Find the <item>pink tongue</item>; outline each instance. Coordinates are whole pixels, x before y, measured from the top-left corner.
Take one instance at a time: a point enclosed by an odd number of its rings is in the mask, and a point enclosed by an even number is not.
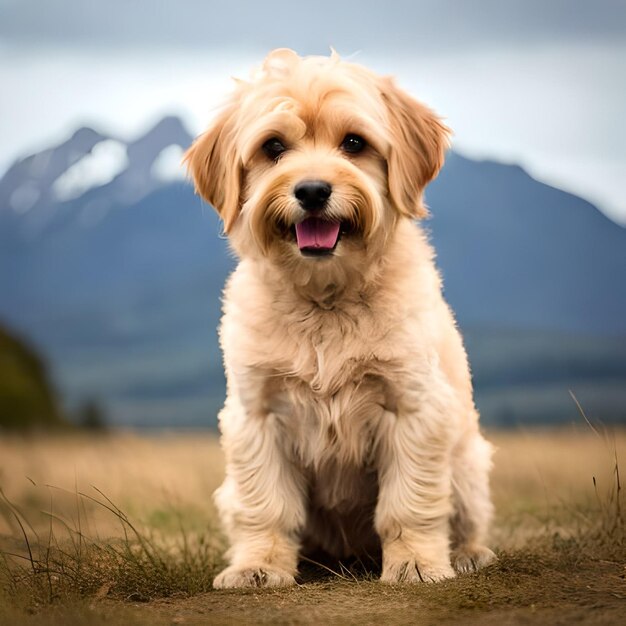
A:
[[[296,230],[297,241],[299,249],[313,248],[318,249],[332,249],[336,244],[339,233],[340,223],[324,220],[314,217],[306,219],[295,226]]]

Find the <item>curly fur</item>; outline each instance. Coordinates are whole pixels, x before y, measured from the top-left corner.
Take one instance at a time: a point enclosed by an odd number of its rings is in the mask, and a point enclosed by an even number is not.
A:
[[[432,249],[415,219],[427,215],[422,199],[424,188],[443,165],[449,131],[432,111],[406,94],[390,79],[333,56],[301,58],[289,49],[273,51],[250,81],[239,81],[233,95],[207,132],[196,140],[185,157],[198,192],[218,210],[240,263],[226,285],[220,334],[227,378],[227,399],[219,418],[227,477],[215,497],[230,543],[230,566],[215,579],[215,587],[276,586],[294,584],[300,552],[320,548],[340,557],[383,549],[383,582],[436,581],[490,562],[494,554],[483,545],[492,509],[488,485],[491,449],[480,433],[465,350],[450,309],[444,301]],[[290,230],[305,214],[294,194],[294,186],[307,178],[328,181],[333,189],[323,214],[346,226],[333,254],[318,258],[303,257]],[[347,154],[339,147],[348,132],[366,139],[368,148],[359,155]],[[279,137],[288,149],[275,163],[263,153],[262,146],[270,137]]]

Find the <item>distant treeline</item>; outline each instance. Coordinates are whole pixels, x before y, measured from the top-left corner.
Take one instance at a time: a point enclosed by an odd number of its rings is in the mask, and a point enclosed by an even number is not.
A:
[[[88,401],[79,407],[74,420],[70,420],[63,409],[61,399],[55,389],[47,366],[44,360],[30,343],[0,324],[0,432],[6,431],[61,430],[74,428],[76,424],[93,429],[104,428],[105,421],[102,411],[96,402]]]

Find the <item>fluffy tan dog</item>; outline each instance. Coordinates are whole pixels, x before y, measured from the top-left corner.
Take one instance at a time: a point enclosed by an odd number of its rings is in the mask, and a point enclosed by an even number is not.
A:
[[[466,354],[451,311],[443,299],[433,251],[414,219],[426,216],[421,194],[443,163],[449,132],[433,112],[400,90],[392,80],[338,58],[300,57],[289,49],[274,50],[250,82],[239,82],[232,98],[208,131],[197,139],[185,157],[198,192],[217,209],[240,263],[226,285],[221,335],[227,378],[227,399],[219,419],[226,460],[226,478],[215,497],[230,543],[230,565],[214,581],[215,588],[294,585],[299,552],[320,548],[338,557],[383,551],[382,580],[388,582],[435,581],[488,564],[495,556],[483,544],[492,509],[488,485],[491,450],[479,431]]]

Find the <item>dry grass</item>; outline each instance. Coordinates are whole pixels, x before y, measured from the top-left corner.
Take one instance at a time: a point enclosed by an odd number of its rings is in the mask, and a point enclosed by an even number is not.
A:
[[[75,506],[76,490],[97,495],[92,486],[99,488],[131,518],[144,520],[149,526],[170,530],[178,526],[174,512],[184,518],[187,527],[201,530],[214,515],[210,495],[220,483],[223,473],[223,459],[216,437],[209,434],[163,434],[144,436],[128,433],[109,435],[86,435],[24,438],[0,436],[0,485],[11,502],[28,513],[29,520],[41,529],[47,528],[49,522],[44,518],[33,519],[32,513],[49,508],[51,500],[56,512],[71,513]],[[82,499],[81,506],[87,513],[85,520],[90,535],[119,536],[120,528],[118,520],[92,502]],[[0,519],[0,535],[8,533],[7,520]]]
[[[522,623],[533,617],[558,624],[580,619],[619,624],[619,607],[626,598],[624,583],[626,552],[616,461],[626,454],[626,431],[600,435],[585,425],[570,430],[492,433],[490,437],[498,447],[492,484],[497,513],[492,535],[500,563],[486,571],[440,584],[407,588],[383,586],[375,582],[375,571],[358,563],[331,564],[338,576],[310,565],[303,566],[303,586],[279,591],[214,592],[209,583],[220,564],[223,541],[216,526],[210,495],[222,478],[223,462],[215,437],[204,433],[143,436],[122,433],[104,437],[0,438],[0,483],[5,497],[0,505],[0,547],[5,554],[0,569],[0,623],[173,623],[277,622],[410,623],[419,612],[424,623]]]

